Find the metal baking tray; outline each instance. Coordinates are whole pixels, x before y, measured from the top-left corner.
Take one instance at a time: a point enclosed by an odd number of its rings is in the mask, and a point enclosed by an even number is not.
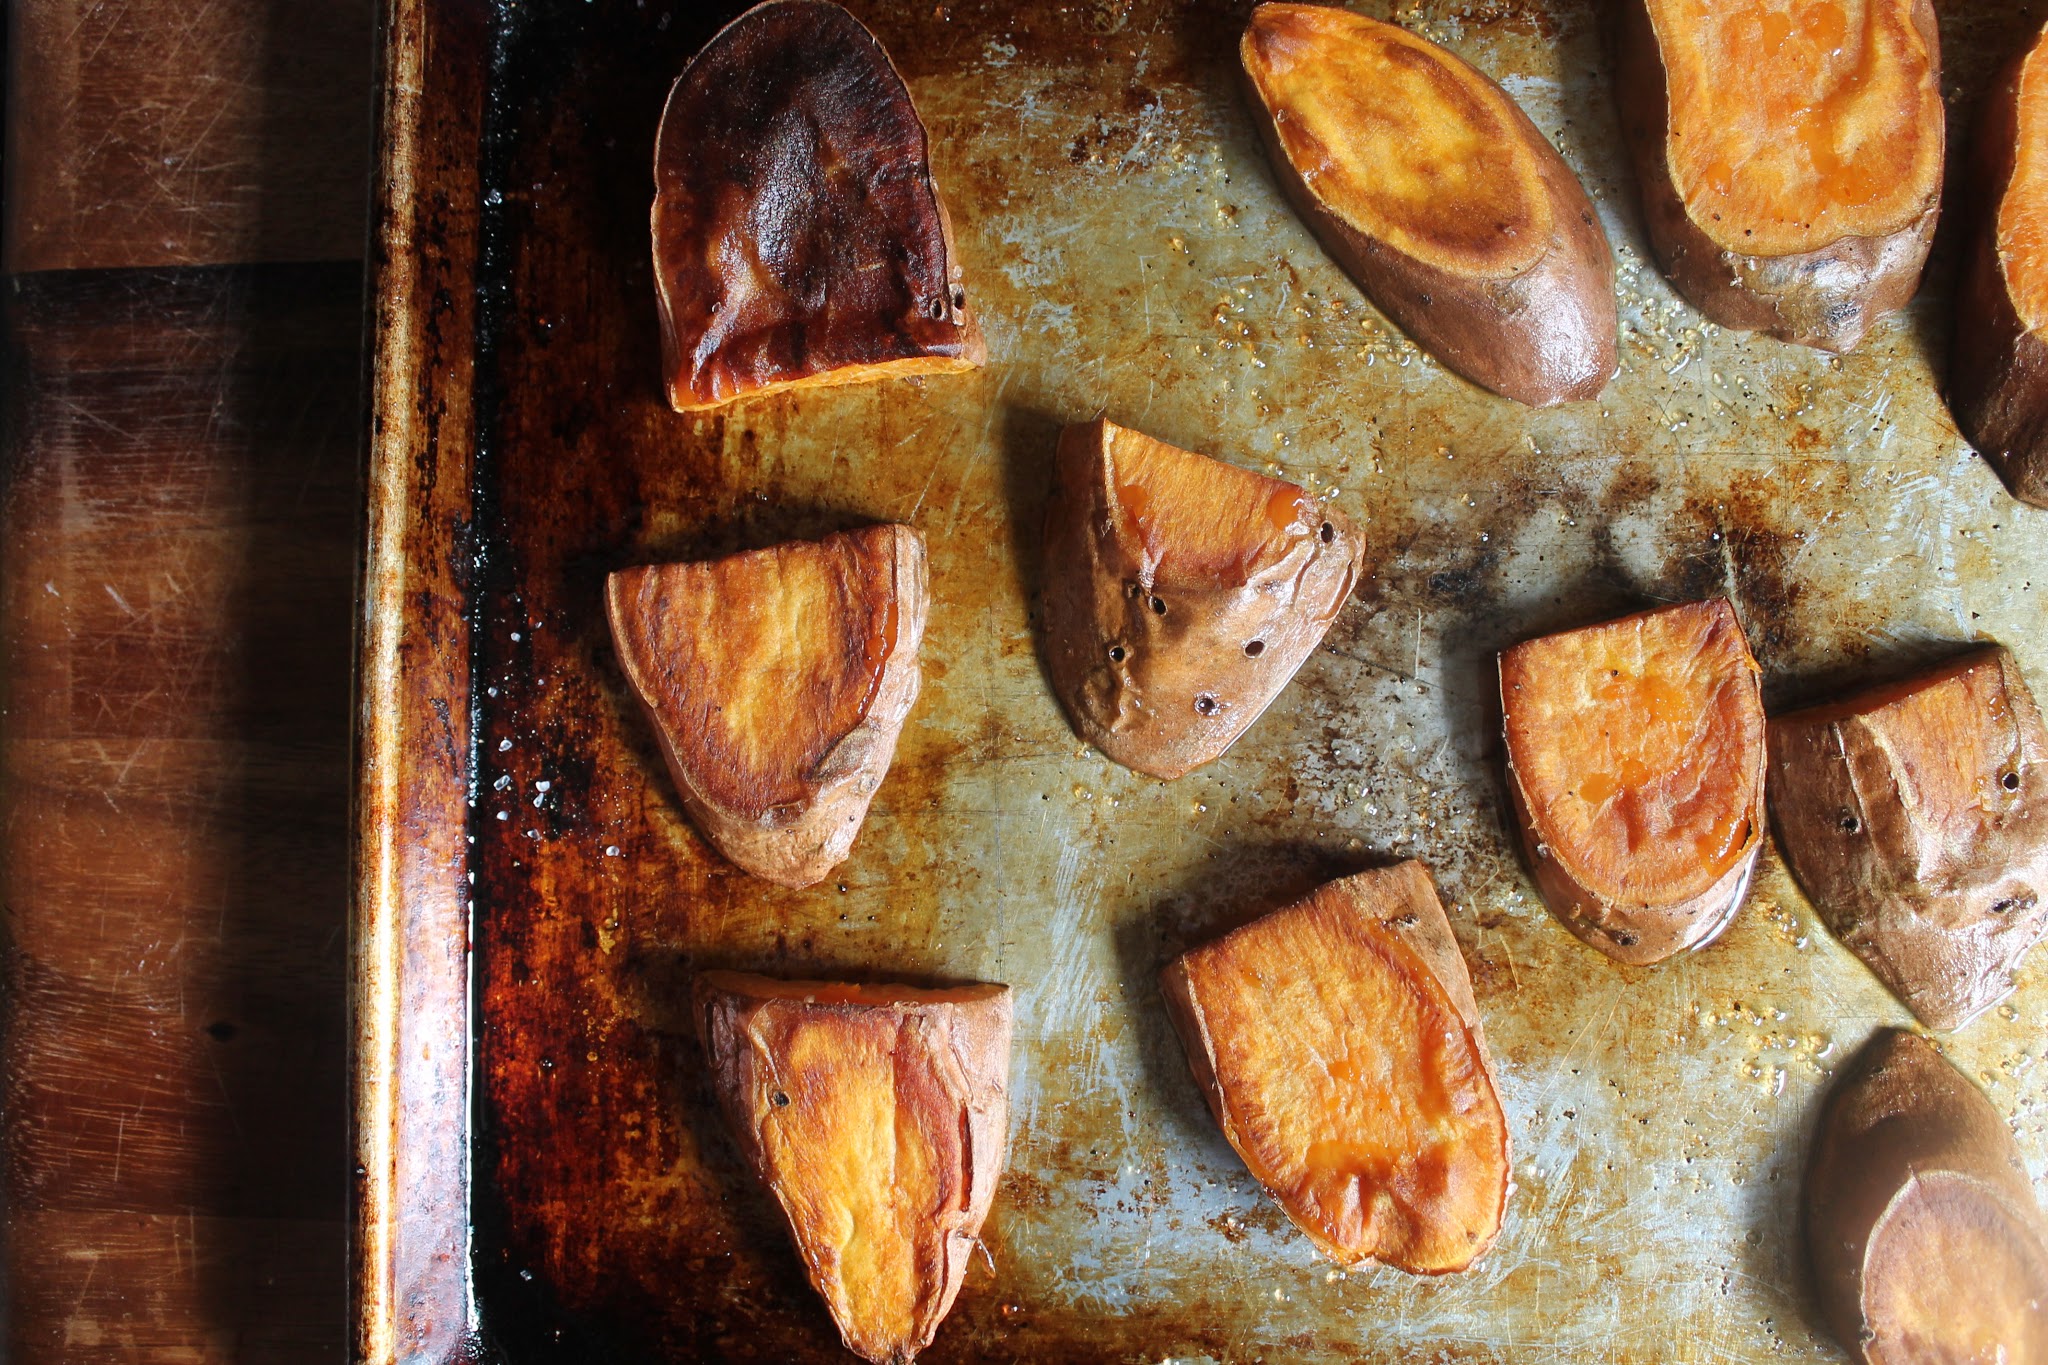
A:
[[[684,1000],[697,969],[1010,982],[1018,1001],[1010,1162],[974,1269],[930,1361],[1831,1361],[1802,1270],[1795,1199],[1817,1099],[1839,1061],[1902,1010],[1824,930],[1768,850],[1747,907],[1720,943],[1650,970],[1617,967],[1551,921],[1518,861],[1504,821],[1492,657],[1510,641],[1655,602],[1729,593],[1780,706],[1992,636],[2047,690],[2048,515],[2018,506],[1958,437],[1942,403],[1955,214],[1916,302],[1841,359],[1704,325],[1648,265],[1594,0],[1441,0],[1360,6],[1437,38],[1500,79],[1586,180],[1618,258],[1624,368],[1601,400],[1538,413],[1476,391],[1419,353],[1367,305],[1281,201],[1237,96],[1234,49],[1246,2],[853,0],[903,71],[926,123],[992,360],[976,374],[782,395],[688,418],[663,407],[648,242],[651,143],[667,83],[735,5],[387,0],[370,539],[361,656],[360,896],[356,985],[358,1350],[369,1361],[794,1361],[844,1358],[766,1197],[750,1185],[718,1123]],[[1499,1245],[1470,1273],[1434,1280],[1330,1268],[1258,1189],[1210,1122],[1162,1013],[1154,972],[1175,951],[1344,870],[1413,855],[1433,867],[1473,976],[1513,1132],[1516,1183]],[[619,565],[727,552],[874,520],[907,520],[928,538],[932,592],[923,693],[851,859],[822,887],[786,892],[729,868],[688,827],[607,643],[599,585]],[[1058,425],[1096,415],[1336,494],[1368,540],[1362,586],[1293,685],[1222,761],[1169,785],[1122,771],[1076,740],[1040,675],[1032,615],[1038,529]],[[2012,1001],[1943,1045],[2014,1122],[2037,1182],[2048,1168],[2048,954],[2035,954]],[[1989,72],[2032,31],[2024,6],[1957,2],[1940,16],[1955,145]]]

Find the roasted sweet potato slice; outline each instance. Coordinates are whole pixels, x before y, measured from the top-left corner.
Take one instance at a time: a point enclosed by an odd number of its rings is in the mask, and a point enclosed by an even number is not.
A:
[[[1278,695],[1324,635],[1353,586],[1363,549],[1347,519],[1316,504],[1302,488],[1185,451],[1100,419],[1066,427],[1059,443],[1055,488],[1046,514],[1043,613],[1050,678],[1078,733],[1120,764],[1163,779],[1177,777],[1221,755]]]
[[[1008,987],[987,985],[940,989],[782,981],[732,972],[709,972],[696,981],[696,1011],[714,1085],[744,1161],[778,1202],[813,1286],[826,1302],[849,1350],[879,1365],[906,1365],[930,1342],[957,1295],[1003,1166],[1012,1010]]]
[[[1846,1067],[1824,1110],[1804,1186],[1807,1245],[1822,1306],[1835,1336],[1865,1365],[1973,1365],[1977,1362],[2030,1365],[2048,1362],[2048,1227],[2007,1124],[1992,1104],[1923,1037],[1885,1029]]]
[[[1212,1112],[1246,1165],[1322,1252],[1344,1266],[1375,1260],[1417,1274],[1463,1271],[1492,1244],[1500,1228],[1509,1183],[1510,1143],[1466,967],[1425,867],[1412,861],[1330,882],[1305,899],[1178,957],[1161,974],[1169,1011]]]
[[[667,393],[678,412],[715,407],[739,397],[784,389],[971,368],[986,359],[981,331],[968,307],[950,227],[931,175],[927,135],[901,78],[874,36],[844,9],[828,0],[771,0],[746,12],[714,37],[687,65],[670,90],[656,142],[652,238]]]
[[[759,876],[792,888],[813,884],[846,857],[888,765],[921,681],[917,658],[928,607],[923,539],[910,527],[886,524],[704,562],[644,566],[612,573],[606,587],[611,635],[625,676],[655,730],[684,805],[702,833],[733,862]]]
[[[1757,667],[1730,603],[1716,599],[1664,608],[1523,643],[1501,654],[1499,668],[1507,744],[1509,788],[1529,863],[1552,912],[1581,939],[1625,963],[1646,964],[1713,941],[1739,910],[1764,831],[1765,722]]]
[[[1267,3],[1256,8],[1239,46],[1254,112],[1280,184],[1327,250],[1391,319],[1446,366],[1494,392],[1537,406],[1597,396],[1617,367],[1611,252],[1583,188],[1562,159],[1500,87],[1458,57],[1401,28],[1320,4]]]
[[[2037,506],[2048,506],[2048,30],[2002,74],[1988,98],[1976,132],[1973,179],[1981,209],[1970,243],[1959,292],[1949,387],[1951,409],[1963,434],[1998,470],[2015,496]]]
[[[2048,733],[2011,653],[1994,646],[1975,650],[1920,675],[1840,701],[1775,717],[1769,727],[1771,805],[1782,855],[1835,934],[1930,1028],[1957,1029],[2010,992],[2018,959],[2048,931]]]
[[[1928,0],[1621,0],[1617,98],[1641,187],[1651,246],[1677,290],[1713,322],[1838,352],[1853,349],[1873,323],[1911,299],[1933,235],[1942,187],[1945,136],[1936,22]]]

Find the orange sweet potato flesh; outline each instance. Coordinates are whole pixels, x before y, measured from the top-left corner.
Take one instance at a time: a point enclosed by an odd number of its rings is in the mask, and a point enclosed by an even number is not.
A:
[[[1984,211],[1973,227],[1959,292],[1949,386],[1950,407],[1964,436],[1995,466],[2015,496],[2037,506],[2048,506],[2048,313],[2048,31],[2002,74],[1988,97],[1976,131],[1973,182]]]
[[[1872,323],[1911,298],[1932,237],[1943,178],[1944,124],[1935,18],[1928,0],[1622,0],[1618,98],[1642,187],[1652,246],[1677,289],[1713,321],[1835,351],[1853,349]]]
[[[931,1341],[957,1295],[1000,1175],[1006,1138],[1011,999],[1008,987],[979,985],[938,990],[777,980],[731,972],[709,972],[694,987],[697,1018],[719,1102],[747,1165],[777,1201],[814,1287],[827,1304],[849,1350],[878,1365],[906,1365]]]
[[[1226,464],[1099,419],[1065,428],[1058,449],[1055,489],[1046,514],[1043,613],[1050,679],[1078,733],[1120,764],[1163,779],[1177,777],[1221,755],[1270,704],[1320,642],[1354,585],[1363,548],[1348,519],[1318,505],[1301,487]]]
[[[2048,1227],[2007,1124],[1985,1096],[1920,1036],[1885,1029],[1852,1061],[1827,1102],[1804,1184],[1806,1238],[1820,1300],[1834,1334],[1864,1365],[2041,1364],[2048,1361]]]
[[[1997,244],[2013,302],[2022,322],[2032,332],[2048,326],[2048,54],[2048,41],[2040,38],[2022,59],[2014,93],[2018,103],[2012,180],[2000,200],[1995,221]]]
[[[912,528],[886,524],[741,554],[715,561],[644,566],[613,573],[607,583],[608,617],[621,668],[660,739],[671,775],[695,824],[729,859],[758,876],[793,888],[814,884],[846,857],[888,765],[921,681],[917,658],[928,607],[923,539]]]
[[[1617,368],[1611,253],[1583,189],[1561,158],[1499,86],[1451,53],[1403,29],[1327,6],[1267,2],[1254,11],[1239,48],[1254,111],[1280,184],[1332,255],[1388,316],[1445,365],[1488,389],[1533,405],[1595,397]]]
[[[1527,642],[1502,653],[1499,663],[1511,793],[1530,866],[1552,911],[1581,939],[1623,962],[1642,965],[1709,942],[1727,926],[1739,907],[1763,835],[1765,727],[1757,668],[1733,609],[1723,598],[1668,607]]]
[[[872,33],[830,0],[771,0],[746,12],[714,37],[687,65],[669,92],[656,143],[652,238],[667,395],[678,412],[711,408],[752,393],[970,368],[986,359],[979,323],[969,312],[950,227],[930,171],[928,137],[902,80]]]
[[[1170,1013],[1216,1121],[1248,1167],[1324,1254],[1346,1266],[1375,1261],[1424,1275],[1463,1271],[1493,1243],[1501,1223],[1509,1181],[1510,1145],[1469,977],[1426,869],[1413,861],[1328,883],[1304,900],[1180,956],[1161,975]]]
[[[1967,653],[1918,675],[1841,701],[1774,717],[1769,728],[1771,806],[1784,859],[1830,927],[1926,1025],[1943,1030],[1958,1028],[2010,993],[2019,959],[2048,931],[2048,731],[2010,652],[1993,645]]]

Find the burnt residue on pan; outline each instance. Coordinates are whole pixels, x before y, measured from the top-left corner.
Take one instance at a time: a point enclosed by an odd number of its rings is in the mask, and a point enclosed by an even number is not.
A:
[[[918,981],[1003,979],[1018,990],[1011,1165],[959,1302],[925,1359],[943,1361],[1515,1360],[1525,1347],[1630,1361],[1833,1356],[1798,1287],[1791,1213],[1807,1107],[1838,1058],[1898,1008],[1823,931],[1769,855],[1747,911],[1712,949],[1646,972],[1611,964],[1552,923],[1518,864],[1501,806],[1495,652],[1517,640],[1666,601],[1728,594],[1775,689],[1801,689],[1982,632],[2006,639],[2041,686],[2036,577],[2048,573],[2041,537],[1947,423],[1928,329],[1943,307],[1945,260],[1915,307],[1840,360],[1703,325],[1646,264],[1590,0],[1407,4],[1395,15],[1500,76],[1584,176],[1616,250],[1624,369],[1602,400],[1536,413],[1479,393],[1434,365],[1368,306],[1279,199],[1238,99],[1234,55],[1248,0],[855,3],[904,73],[923,117],[992,359],[977,374],[766,398],[687,418],[664,405],[647,237],[652,138],[669,80],[737,5],[500,6],[483,157],[475,518],[461,535],[475,629],[476,1273],[484,1337],[505,1362],[843,1359],[768,1198],[752,1186],[718,1120],[685,1000],[703,967]],[[1411,855],[1431,864],[1471,970],[1517,1146],[1516,1182],[1501,1243],[1471,1273],[1428,1282],[1317,1262],[1216,1133],[1160,1008],[1153,976],[1172,955],[1331,876]],[[787,892],[726,865],[689,826],[613,659],[600,603],[604,575],[628,563],[709,556],[885,519],[917,525],[932,554],[923,693],[852,856],[820,887]],[[1179,445],[1302,482],[1359,521],[1368,549],[1354,600],[1275,706],[1221,759],[1170,785],[1121,770],[1074,738],[1038,671],[1035,544],[1058,426],[1101,413]],[[2016,1019],[1986,1017],[1951,1048],[2008,1113],[2037,1172],[2048,1159],[2048,1068],[2032,1067],[2047,977],[2023,974]],[[1947,14],[1951,70],[1982,70],[2013,26]]]

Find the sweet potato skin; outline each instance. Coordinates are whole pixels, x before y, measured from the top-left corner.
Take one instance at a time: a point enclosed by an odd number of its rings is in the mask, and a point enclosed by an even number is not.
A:
[[[1612,8],[1617,59],[1616,93],[1623,131],[1640,184],[1648,237],[1661,269],[1680,293],[1714,323],[1838,353],[1853,350],[1874,323],[1907,304],[1916,290],[1936,228],[1940,199],[1939,178],[1919,215],[1890,233],[1873,236],[1845,236],[1809,252],[1783,255],[1748,255],[1718,246],[1692,218],[1672,177],[1667,152],[1669,102],[1664,65],[1646,0],[1618,0]],[[1931,0],[1914,0],[1912,20],[1939,72],[1938,35]]]
[[[1583,187],[1566,163],[1509,96],[1501,95],[1511,113],[1511,133],[1532,152],[1553,220],[1552,236],[1534,265],[1504,279],[1469,278],[1419,261],[1351,226],[1326,206],[1282,146],[1275,117],[1251,72],[1252,33],[1249,27],[1241,46],[1240,69],[1248,103],[1278,184],[1322,245],[1383,312],[1446,367],[1492,392],[1535,407],[1596,398],[1619,368],[1611,250]],[[1441,61],[1493,87],[1491,79],[1440,48]],[[1317,8],[1268,3],[1260,11]]]
[[[1829,926],[1927,1026],[1944,1031],[1961,1027],[2011,991],[2016,963],[2048,930],[2048,731],[2010,651],[1990,645],[1911,678],[1849,699],[1776,717],[1770,722],[1772,812],[1785,861]],[[1949,790],[1959,780],[1971,791]]]
[[[1447,1046],[1460,1034],[1475,1066],[1475,1102],[1499,1131],[1498,1159],[1491,1174],[1495,1184],[1487,1217],[1453,1257],[1425,1263],[1407,1259],[1385,1247],[1368,1248],[1339,1242],[1288,1194],[1272,1190],[1293,1222],[1332,1260],[1349,1266],[1376,1260],[1413,1273],[1435,1275],[1467,1270],[1497,1238],[1511,1184],[1512,1144],[1498,1101],[1494,1069],[1465,964],[1426,868],[1414,860],[1362,873],[1326,885],[1308,898],[1179,957],[1162,969],[1160,980],[1169,1015],[1212,1114],[1234,1148],[1263,1182],[1252,1133],[1234,1107],[1243,1101],[1218,1074],[1219,1057],[1226,1043],[1214,1034],[1202,983],[1232,958],[1240,941],[1272,932],[1285,921],[1331,915],[1368,940],[1378,937],[1429,979],[1415,986],[1441,1003],[1462,1027],[1444,1037]],[[1344,973],[1343,961],[1303,961],[1304,969]],[[1275,1066],[1289,1066],[1289,1059],[1275,1058]]]
[[[1045,577],[1041,603],[1049,678],[1078,734],[1121,765],[1164,779],[1176,778],[1220,756],[1269,706],[1316,647],[1352,591],[1363,550],[1351,521],[1332,509],[1318,509],[1283,554],[1209,576],[1173,573],[1134,533],[1121,504],[1115,451],[1125,442],[1151,440],[1100,418],[1062,431],[1044,533]],[[1233,482],[1295,493],[1308,508],[1307,494],[1294,486],[1235,469]],[[1166,449],[1181,460],[1207,462],[1209,457]]]
[[[1930,1329],[1955,1333],[1949,1341],[1902,1340],[1877,1310],[1888,1287],[1877,1280],[1899,1274],[1981,1272],[1983,1267],[1926,1267],[1910,1245],[1885,1247],[1886,1237],[1911,1237],[1902,1214],[1937,1190],[1944,1199],[1965,1201],[1983,1210],[2016,1241],[2013,1271],[2025,1278],[2030,1244],[2035,1294],[2048,1296],[2048,1230],[2010,1131],[1993,1105],[1925,1039],[1903,1030],[1881,1030],[1844,1070],[1824,1105],[1803,1188],[1805,1240],[1819,1298],[1831,1330],[1852,1355],[1869,1365],[1929,1359],[1979,1359],[1960,1338],[1973,1321],[1995,1314],[2010,1323],[2030,1316],[2024,1304],[1986,1304],[1975,1296],[1951,1302]],[[2048,1358],[2048,1321],[2035,1311],[2033,1340],[2008,1357],[2015,1364]]]
[[[1528,756],[1518,760],[1517,675],[1522,659],[1541,639],[1502,653],[1499,669],[1507,747],[1507,786],[1526,861],[1552,913],[1582,941],[1628,965],[1650,965],[1682,951],[1708,945],[1723,932],[1741,908],[1761,845],[1765,819],[1765,726],[1758,672],[1731,606],[1723,598],[1637,614],[1587,630],[1620,628],[1670,612],[1707,613],[1715,630],[1732,637],[1744,672],[1729,684],[1744,691],[1743,734],[1735,738],[1743,773],[1735,776],[1751,794],[1746,806],[1747,835],[1730,865],[1709,885],[1675,900],[1652,902],[1624,897],[1613,888],[1597,884],[1563,851],[1552,848],[1524,769],[1535,766]]]
[[[776,1199],[813,1284],[831,1309],[848,1349],[877,1365],[906,1365],[931,1341],[958,1294],[1003,1167],[1013,1005],[1008,987],[976,986],[934,990],[785,981],[723,971],[704,973],[694,985],[694,1006],[709,1069],[732,1135],[748,1167]],[[772,1139],[771,1126],[804,1120],[806,1105],[834,1115],[850,1104],[858,1121],[872,1105],[847,1091],[859,1053],[875,1054],[893,1073],[893,1126],[921,1137],[933,1164],[897,1163],[893,1190],[839,1188],[831,1151],[804,1150]],[[917,1277],[912,1303],[874,1302],[861,1285],[845,1282],[832,1226],[814,1223],[806,1210],[837,1195],[854,1202],[876,1194],[899,1200],[927,1196],[936,1216],[908,1230]],[[831,1047],[844,1037],[848,1072],[834,1072]],[[870,1240],[899,1229],[858,1228]]]
[[[823,562],[837,592],[849,597],[884,596],[874,607],[874,619],[885,622],[890,636],[880,670],[855,672],[853,658],[868,642],[850,637],[823,645],[825,675],[800,695],[771,700],[793,713],[826,718],[819,743],[768,764],[769,773],[752,774],[710,741],[704,711],[718,712],[726,703],[718,679],[699,678],[677,664],[691,644],[722,631],[789,631],[799,628],[791,622],[710,623],[702,635],[664,606],[665,575],[701,569],[714,576],[720,566],[650,566],[613,573],[607,583],[607,616],[623,673],[663,751],[666,765],[693,823],[729,860],[757,876],[792,889],[815,884],[846,858],[894,754],[897,738],[922,686],[918,655],[927,614],[926,561],[922,537],[907,526],[885,524],[751,553],[757,556],[792,555]],[[738,619],[747,604],[720,604],[714,590],[705,610],[723,609],[728,622]]]
[[[1998,236],[1999,212],[2016,174],[2019,137],[2021,79],[2028,61],[2048,40],[2048,34],[2036,40],[2033,52],[2019,54],[2002,72],[1986,99],[1972,142],[1971,183],[1974,215],[1959,286],[1948,389],[1950,408],[1964,437],[1990,462],[2015,497],[2034,506],[2048,507],[2048,343],[2021,319],[2001,263]]]
[[[928,138],[900,76],[872,33],[832,0],[768,0],[736,18],[691,59],[670,90],[657,137],[651,227],[667,396],[677,412],[710,409],[749,394],[977,366],[987,357],[978,321],[969,311],[951,227],[930,172]]]

